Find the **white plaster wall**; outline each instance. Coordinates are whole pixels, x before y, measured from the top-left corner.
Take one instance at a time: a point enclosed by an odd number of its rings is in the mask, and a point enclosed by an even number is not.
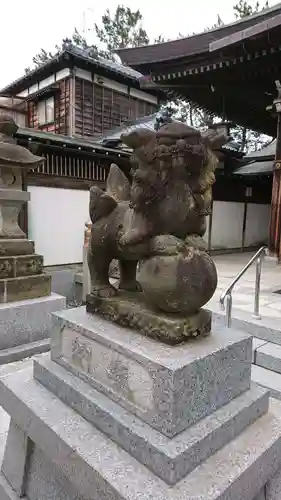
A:
[[[209,232],[210,216],[207,216],[206,219],[206,232],[203,238],[206,243],[207,244],[208,244]]]
[[[268,242],[269,229],[270,217],[270,205],[266,204],[253,204],[249,203],[247,209],[246,229],[245,234],[245,246],[255,246],[264,243]]]
[[[89,211],[88,207],[89,199],[89,192],[85,191],[32,186],[28,186],[28,190],[31,196],[31,199],[28,205],[28,215],[29,239],[34,240],[36,252],[44,256],[44,265],[57,265],[77,263],[82,262],[83,257],[84,225],[89,217]]]
[[[243,218],[244,210],[244,203],[230,202],[218,201],[214,201],[213,206],[213,216],[212,225],[211,246],[212,249],[239,248],[242,246]]]

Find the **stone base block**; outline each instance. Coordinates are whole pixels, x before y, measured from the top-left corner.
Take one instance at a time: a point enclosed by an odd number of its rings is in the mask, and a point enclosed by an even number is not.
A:
[[[14,278],[0,279],[0,303],[6,303],[18,301],[22,301],[30,299],[34,299],[39,297],[43,297],[47,296],[51,294],[51,275],[45,274],[26,276]]]
[[[208,337],[195,339],[191,342],[170,346],[148,338],[134,331],[114,325],[102,318],[86,313],[85,307],[60,312],[54,315],[54,329],[52,335],[52,359],[65,367],[122,406],[136,415],[156,429],[171,437],[186,429],[250,388],[250,381],[252,350],[252,338],[241,332],[223,328],[214,330]]]
[[[0,279],[15,278],[19,277],[36,275],[42,273],[43,267],[43,257],[39,255],[34,254],[32,255],[23,255],[4,257],[0,256]]]
[[[52,325],[51,313],[65,308],[65,297],[53,294],[48,296],[34,299],[4,304],[0,304],[0,350],[4,350],[43,340],[50,337]]]
[[[175,484],[218,450],[238,435],[247,427],[267,412],[269,399],[267,390],[255,386],[190,428],[171,439],[163,435],[124,409],[60,366],[46,358],[34,362],[34,378],[56,396],[90,422],[140,462],[145,465],[155,474],[169,484]]]
[[[11,448],[4,452],[8,462],[4,461],[2,468],[6,481],[2,478],[0,482],[5,489],[4,499],[17,500],[16,491],[30,500],[47,500],[51,498],[58,500],[96,500],[100,498],[107,500],[163,499],[168,500],[196,499],[207,500],[252,500],[281,467],[281,402],[272,400],[270,405],[269,412],[259,418],[225,446],[208,458],[174,486],[169,485],[80,415],[33,379],[32,370],[28,369],[0,379],[0,403],[11,416],[12,421],[7,442]],[[14,463],[19,473],[15,474]]]
[[[19,500],[20,498],[16,492],[15,492],[6,479],[3,474],[0,474],[0,499],[3,500]]]
[[[0,237],[0,256],[2,257],[9,256],[30,255],[34,254],[34,242],[26,239],[1,239]]]
[[[138,293],[118,292],[118,295],[108,298],[97,297],[90,294],[86,296],[86,306],[87,312],[100,315],[106,319],[120,325],[140,331],[143,335],[154,338],[171,345],[174,345],[190,338],[209,335],[211,328],[211,320],[212,316],[210,311],[202,309],[196,314],[188,316],[184,316],[173,313],[165,313],[152,307],[145,298],[144,294]]]

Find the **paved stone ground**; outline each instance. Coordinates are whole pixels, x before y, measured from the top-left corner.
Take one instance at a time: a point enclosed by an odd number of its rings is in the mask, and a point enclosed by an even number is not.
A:
[[[281,290],[281,265],[277,265],[276,260],[269,257],[265,257],[262,268],[260,300],[260,312],[262,319],[260,324],[269,320],[276,320],[280,326],[281,310],[281,295],[274,293],[277,289]],[[218,288],[210,302],[208,304],[212,310],[220,310],[219,305],[219,299],[221,294],[224,290],[231,282],[253,255],[252,253],[245,253],[241,254],[234,254],[215,256],[213,258],[216,264],[218,273]],[[239,310],[249,314],[249,318],[253,314],[254,306],[254,300],[255,278],[256,268],[254,263],[237,284],[234,289],[232,294],[233,300],[233,315],[235,318],[235,311]]]

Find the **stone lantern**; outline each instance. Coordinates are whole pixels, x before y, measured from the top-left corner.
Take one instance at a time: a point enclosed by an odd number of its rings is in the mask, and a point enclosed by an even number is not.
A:
[[[18,128],[14,121],[8,115],[0,116],[0,303],[4,303],[46,296],[51,294],[51,276],[42,273],[43,265],[43,257],[34,253],[34,243],[28,240],[26,235],[18,225],[18,216],[23,204],[29,200],[30,194],[22,190],[22,174],[32,168],[36,168],[43,162],[44,158],[36,156],[22,146],[17,145],[14,136]]]

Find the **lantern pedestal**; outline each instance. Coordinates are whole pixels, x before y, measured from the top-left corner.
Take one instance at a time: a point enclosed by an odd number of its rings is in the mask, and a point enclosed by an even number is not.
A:
[[[28,169],[38,167],[45,159],[34,155],[24,148],[16,144],[12,136],[16,133],[17,127],[9,117],[2,116],[0,123],[0,364],[23,357],[26,350],[23,345],[36,342],[40,342],[48,337],[51,323],[49,313],[65,307],[65,301],[63,297],[51,295],[51,276],[43,272],[43,257],[35,253],[33,242],[28,240],[26,235],[19,226],[18,221],[19,214],[23,204],[29,202],[30,194],[22,190],[22,173]],[[39,351],[43,349],[40,345]]]

